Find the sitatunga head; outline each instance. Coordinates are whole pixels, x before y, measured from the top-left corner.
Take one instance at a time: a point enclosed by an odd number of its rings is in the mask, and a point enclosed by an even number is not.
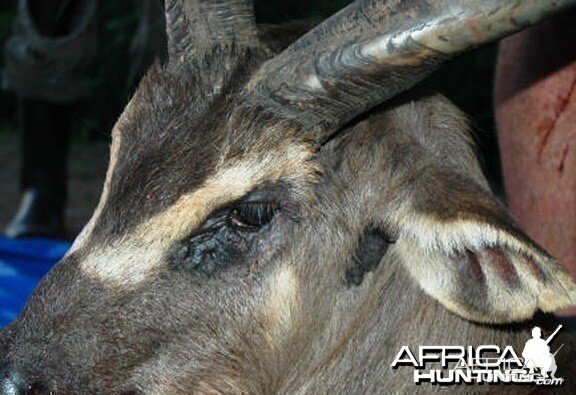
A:
[[[114,128],[110,164],[100,203],[70,252],[40,283],[20,317],[2,332],[0,351],[3,393],[141,392],[146,393],[308,393],[399,391],[412,382],[396,378],[388,366],[401,343],[512,341],[511,332],[469,322],[507,323],[530,318],[536,310],[551,311],[576,302],[576,287],[551,258],[520,231],[491,193],[477,163],[465,117],[443,97],[423,89],[407,91],[453,55],[531,23],[575,1],[398,1],[358,1],[331,17],[275,56],[254,21],[251,1],[166,1],[169,61],[151,68]]]

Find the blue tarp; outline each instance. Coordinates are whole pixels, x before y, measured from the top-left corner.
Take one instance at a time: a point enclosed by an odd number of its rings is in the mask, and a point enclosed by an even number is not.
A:
[[[71,245],[67,242],[36,238],[24,239],[9,239],[0,236],[0,329],[6,325],[15,318],[23,307],[28,297],[38,282],[66,252]]]

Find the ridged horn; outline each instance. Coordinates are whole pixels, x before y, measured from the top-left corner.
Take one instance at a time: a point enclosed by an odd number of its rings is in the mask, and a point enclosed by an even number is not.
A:
[[[171,60],[176,59],[184,59],[194,55],[199,51],[205,50],[219,44],[234,43],[241,45],[251,45],[258,41],[254,15],[253,1],[249,0],[165,0],[166,26],[168,38],[168,52]]]
[[[247,89],[250,99],[265,107],[272,107],[318,130],[319,139],[365,111],[408,89],[426,77],[442,63],[462,52],[510,34],[575,4],[576,0],[390,0],[386,1],[364,0],[351,4],[303,36],[287,49],[264,64],[252,78]]]

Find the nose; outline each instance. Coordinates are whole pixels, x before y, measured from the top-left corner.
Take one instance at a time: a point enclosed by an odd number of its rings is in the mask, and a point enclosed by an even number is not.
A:
[[[0,372],[0,395],[17,395],[26,394],[28,389],[28,384],[19,374],[10,371],[10,369],[6,366],[2,366]]]
[[[38,382],[32,383],[25,379],[25,377],[17,371],[12,369],[6,364],[2,364],[0,367],[0,395],[33,395],[46,393],[48,392],[45,386]]]

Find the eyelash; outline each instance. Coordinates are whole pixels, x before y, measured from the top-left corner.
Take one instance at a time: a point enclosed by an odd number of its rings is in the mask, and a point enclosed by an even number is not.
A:
[[[273,218],[280,209],[278,204],[274,202],[248,202],[237,205],[232,208],[227,216],[227,225],[234,229],[242,231],[257,231],[272,221]]]

